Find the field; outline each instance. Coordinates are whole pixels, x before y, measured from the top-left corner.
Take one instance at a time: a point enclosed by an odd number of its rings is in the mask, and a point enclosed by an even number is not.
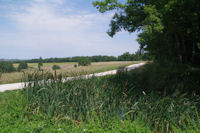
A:
[[[51,72],[55,72],[52,70],[52,66],[54,65],[58,65],[62,68],[59,70],[57,70],[57,73],[61,73],[67,76],[71,76],[78,75],[88,74],[100,72],[116,69],[120,67],[124,67],[132,64],[139,63],[137,60],[136,62],[130,61],[125,61],[121,62],[103,62],[93,63],[89,66],[82,66],[75,68],[74,65],[78,63],[71,62],[67,63],[43,63],[43,65],[42,69],[46,72],[46,71]],[[6,73],[2,74],[2,76],[0,80],[0,84],[12,83],[21,82],[21,80],[23,76],[23,72],[13,72],[11,73]],[[29,69],[23,71],[27,73],[32,73],[38,70],[37,65],[39,64],[35,63],[28,63]],[[14,67],[17,68],[18,66],[18,64],[14,64]]]

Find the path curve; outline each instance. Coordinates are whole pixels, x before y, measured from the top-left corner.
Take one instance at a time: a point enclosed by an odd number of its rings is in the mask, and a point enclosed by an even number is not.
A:
[[[90,78],[94,76],[99,77],[108,75],[112,75],[116,74],[118,70],[113,70],[109,71],[98,73],[86,75],[75,77],[68,77],[62,81],[65,82],[69,80],[72,80],[77,78],[81,78],[86,79]],[[3,92],[13,90],[18,90],[23,88],[25,84],[26,83],[14,83],[10,84],[6,84],[0,85],[0,92]],[[140,64],[135,64],[125,67],[126,70],[129,71],[144,65],[146,63],[138,63]]]

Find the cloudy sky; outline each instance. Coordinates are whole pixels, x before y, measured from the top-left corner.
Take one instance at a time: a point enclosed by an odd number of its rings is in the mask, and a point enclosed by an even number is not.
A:
[[[112,16],[112,12],[101,14],[93,7],[92,2],[94,0],[0,0],[0,58],[13,59],[26,59],[37,58],[41,56],[44,58],[53,57],[65,57],[80,56],[103,55],[110,55],[117,56],[125,52],[129,52],[134,53],[138,48],[138,44],[136,41],[136,33],[130,34],[124,31],[119,33],[113,38],[109,37],[106,32],[109,28],[110,20]]]

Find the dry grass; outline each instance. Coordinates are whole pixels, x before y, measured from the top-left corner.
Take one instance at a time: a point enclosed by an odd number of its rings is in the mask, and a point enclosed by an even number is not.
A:
[[[103,62],[93,63],[89,66],[82,66],[75,68],[74,65],[78,63],[73,62],[63,63],[44,63],[42,68],[44,71],[53,72],[55,72],[52,70],[52,66],[55,65],[55,64],[60,66],[62,68],[56,72],[61,73],[67,76],[73,76],[78,74],[79,75],[94,73],[106,71],[116,69],[120,67],[124,67],[133,64],[138,63],[140,62],[126,61],[122,62],[122,61],[120,62]],[[14,72],[12,73],[6,73],[2,74],[2,76],[0,80],[0,84],[12,83],[21,82],[22,76],[23,78],[23,72]],[[25,70],[25,72],[32,73],[38,70],[37,65],[39,64],[35,63],[28,63],[29,69]],[[18,68],[18,64],[14,64],[14,67]]]

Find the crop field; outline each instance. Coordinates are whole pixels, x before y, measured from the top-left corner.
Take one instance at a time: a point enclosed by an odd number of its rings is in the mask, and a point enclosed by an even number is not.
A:
[[[78,63],[73,62],[61,63],[43,63],[43,67],[42,68],[44,72],[49,72],[53,73],[55,71],[51,69],[53,65],[58,65],[62,68],[56,71],[59,75],[61,73],[66,76],[72,76],[88,74],[100,72],[102,72],[115,69],[133,64],[140,63],[139,61],[134,61],[136,62],[130,61],[120,61],[118,62],[101,62],[93,63],[89,66],[79,66],[75,68],[74,65]],[[21,80],[23,77],[23,72],[13,72],[11,73],[6,73],[2,74],[2,76],[0,80],[0,84],[12,83],[21,82]],[[36,71],[38,71],[38,64],[36,63],[29,63],[28,65],[29,69],[23,71],[26,73],[32,73]],[[18,64],[14,64],[14,67],[17,68],[18,66]]]

